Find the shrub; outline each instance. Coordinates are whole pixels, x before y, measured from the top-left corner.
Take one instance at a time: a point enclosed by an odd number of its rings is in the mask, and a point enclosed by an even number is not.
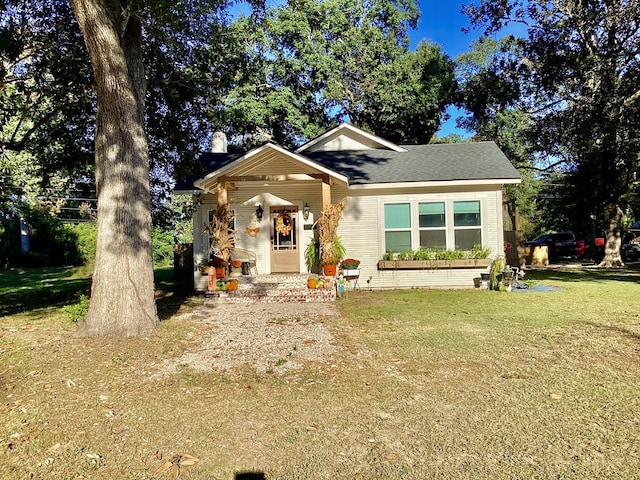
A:
[[[77,224],[65,224],[65,228],[69,230],[75,234],[77,238],[77,247],[81,256],[83,264],[89,267],[93,267],[96,252],[97,230],[97,226],[95,222],[82,222]]]
[[[63,311],[68,315],[69,321],[73,323],[77,323],[85,319],[88,312],[89,304],[89,298],[85,295],[81,295],[78,303],[72,305],[68,305],[63,308]]]
[[[156,226],[153,230],[153,257],[155,266],[170,266],[173,262],[174,251],[173,247],[174,243],[174,231],[164,230]]]
[[[384,254],[383,260],[452,260],[475,259],[485,259],[490,257],[492,250],[488,247],[482,247],[479,245],[474,245],[471,250],[453,250],[441,249],[421,248],[415,251],[408,250],[395,254],[389,251]]]
[[[29,266],[50,266],[79,265],[83,264],[83,259],[78,247],[78,236],[74,231],[44,209],[37,207],[32,207],[25,211],[25,221],[29,228],[30,254],[21,259]]]
[[[482,247],[481,245],[475,244],[470,252],[470,257],[474,259],[482,259],[489,258],[489,257],[491,253],[491,249],[488,247]]]

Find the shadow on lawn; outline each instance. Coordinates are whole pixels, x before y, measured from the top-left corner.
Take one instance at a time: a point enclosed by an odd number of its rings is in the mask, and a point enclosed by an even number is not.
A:
[[[561,266],[552,268],[527,270],[526,277],[528,279],[540,281],[547,281],[552,280],[570,282],[584,281],[597,283],[607,281],[614,281],[640,283],[640,265],[635,264],[624,268],[608,269],[592,267],[565,267]]]
[[[89,277],[81,278],[77,277],[74,269],[64,268],[57,269],[18,269],[0,272],[0,317],[26,312],[43,308],[60,307],[77,303],[82,295],[89,296],[91,280]],[[155,270],[156,298],[158,313],[161,320],[168,318],[178,310],[193,293],[188,291],[188,286],[182,281],[173,276],[173,268],[164,268]]]
[[[74,277],[74,271],[70,269],[58,268],[60,269],[16,269],[0,273],[0,316],[10,315],[43,308],[54,307],[60,307],[78,302],[82,294],[88,295],[90,287],[90,279]]]
[[[162,268],[155,270],[156,301],[158,316],[161,321],[168,319],[178,311],[182,305],[186,303],[194,294],[192,286],[182,278],[174,274],[173,268]]]
[[[632,329],[619,325],[603,325],[599,323],[595,322],[586,322],[593,327],[616,333],[627,337],[638,342],[640,341],[640,334]]]

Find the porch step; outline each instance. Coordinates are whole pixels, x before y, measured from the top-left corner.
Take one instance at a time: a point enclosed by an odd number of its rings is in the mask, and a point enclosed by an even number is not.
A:
[[[274,274],[270,275],[245,276],[237,277],[239,290],[231,291],[206,291],[204,305],[214,305],[222,303],[295,303],[318,302],[330,302],[335,300],[336,296],[335,284],[329,289],[308,289],[307,284],[308,275],[303,274],[291,275]]]

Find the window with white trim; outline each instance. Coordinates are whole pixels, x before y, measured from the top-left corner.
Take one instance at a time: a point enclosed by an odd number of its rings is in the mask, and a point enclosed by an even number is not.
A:
[[[480,201],[453,201],[454,223],[455,250],[470,250],[475,245],[482,245],[481,216]]]
[[[411,203],[393,203],[384,205],[385,246],[385,251],[400,252],[412,249],[412,234],[411,207]]]
[[[447,244],[446,239],[446,207],[445,202],[420,202],[418,205],[419,242],[419,248],[446,249]]]
[[[461,201],[409,202],[384,204],[384,216],[385,252],[391,251],[395,253],[422,248],[458,250],[471,250],[474,245],[482,245],[482,228],[481,201],[476,200]]]

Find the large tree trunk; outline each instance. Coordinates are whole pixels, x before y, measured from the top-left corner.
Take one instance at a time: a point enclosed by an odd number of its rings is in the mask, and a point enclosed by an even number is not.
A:
[[[124,336],[147,335],[154,331],[158,322],[154,294],[153,262],[152,256],[148,149],[144,123],[144,100],[146,87],[141,48],[141,26],[139,18],[129,8],[131,2],[102,0],[71,0],[71,4],[82,31],[93,66],[98,102],[96,133],[96,179],[98,206],[98,237],[90,305],[87,317],[81,329],[82,334]]]
[[[622,229],[621,224],[623,213],[619,206],[615,203],[609,203],[605,208],[605,221],[607,222],[604,257],[599,266],[607,268],[624,266],[621,254]]]

